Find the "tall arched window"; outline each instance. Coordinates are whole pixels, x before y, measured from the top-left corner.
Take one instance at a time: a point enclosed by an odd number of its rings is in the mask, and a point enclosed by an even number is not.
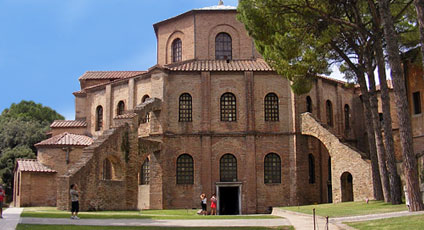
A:
[[[96,116],[95,131],[98,131],[102,129],[103,121],[103,110],[102,106],[98,106],[96,109]]]
[[[143,164],[141,168],[140,175],[140,183],[138,184],[144,185],[148,185],[150,180],[150,173],[149,160],[147,157]]]
[[[315,182],[315,160],[313,155],[311,154],[309,154],[308,157],[309,173],[309,182],[310,184],[314,184]]]
[[[215,43],[215,49],[216,59],[219,60],[231,60],[232,58],[232,39],[230,35],[226,33],[220,33],[216,36]]]
[[[194,166],[193,159],[190,155],[186,154],[181,154],[177,159],[177,170],[176,174],[177,180],[177,184],[193,184],[194,182]]]
[[[222,156],[220,160],[220,181],[223,182],[236,182],[237,180],[237,160],[234,155],[230,154],[226,154]]]
[[[119,101],[117,107],[117,115],[122,115],[125,109],[125,105],[123,101]]]
[[[279,121],[279,101],[278,96],[274,93],[270,93],[265,96],[264,103],[265,121]]]
[[[142,118],[141,123],[148,123],[150,120],[150,113],[147,113],[143,119]],[[147,95],[145,95],[142,97],[142,101],[140,102],[144,103],[149,97],[150,99],[149,95],[145,94]]]
[[[236,121],[236,98],[234,94],[230,93],[226,93],[222,95],[220,100],[221,116],[221,121]]]
[[[333,111],[332,104],[330,100],[327,100],[326,103],[326,111],[327,119],[327,123],[329,126],[333,126],[334,122],[333,124]]]
[[[281,183],[281,159],[278,154],[274,153],[270,153],[265,156],[264,163],[264,183],[266,184],[270,184]]]
[[[187,93],[183,93],[179,98],[179,122],[191,122],[192,120],[192,99],[191,95]]]
[[[345,129],[348,130],[350,129],[350,108],[348,104],[347,103],[344,107],[345,123]]]
[[[312,100],[310,96],[307,96],[306,99],[306,111],[310,113],[312,113]]]
[[[172,43],[172,62],[178,62],[182,60],[182,43],[181,39],[177,38]]]
[[[109,159],[106,158],[103,162],[103,170],[102,179],[105,180],[111,180],[112,178],[112,165]]]

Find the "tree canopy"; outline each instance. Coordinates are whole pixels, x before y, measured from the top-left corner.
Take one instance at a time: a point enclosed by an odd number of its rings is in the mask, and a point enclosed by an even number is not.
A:
[[[3,111],[0,116],[0,183],[5,183],[7,194],[11,194],[13,182],[13,172],[15,163],[17,158],[36,158],[36,149],[33,145],[47,138],[46,133],[48,130],[51,123],[55,120],[62,120],[65,118],[52,109],[36,103],[32,101],[22,101],[17,104],[14,103],[8,108]]]

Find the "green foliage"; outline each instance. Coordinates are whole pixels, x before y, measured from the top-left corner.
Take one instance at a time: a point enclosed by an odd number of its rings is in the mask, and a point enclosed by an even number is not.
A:
[[[13,172],[16,158],[35,158],[36,149],[33,145],[45,139],[46,139],[46,133],[51,123],[55,120],[63,119],[65,118],[50,108],[37,104],[32,101],[21,101],[20,103],[11,105],[10,108],[4,110],[0,116],[0,177],[2,181],[6,186],[6,191],[10,198],[13,181]]]
[[[0,157],[0,177],[2,181],[6,186],[6,193],[11,195],[13,181],[15,161],[19,158],[34,158],[36,157],[32,150],[29,147],[25,146],[18,146],[18,147],[11,149],[9,148],[5,149]]]
[[[373,30],[375,26],[369,4],[379,7],[376,1],[338,1],[318,0],[314,1],[302,0],[240,0],[238,8],[238,18],[245,26],[250,35],[254,38],[257,49],[271,66],[281,75],[292,81],[292,90],[297,94],[307,93],[310,89],[310,82],[318,74],[329,74],[329,67],[337,62],[348,79],[355,81],[358,69],[364,70],[364,58],[375,58],[372,52],[374,40],[383,38],[381,28]],[[396,28],[403,40],[403,47],[407,49],[417,43],[419,37],[416,28],[416,16],[409,0],[396,0],[391,3],[396,21]]]
[[[32,120],[38,121],[41,123],[46,122],[51,123],[55,120],[62,120],[65,118],[52,109],[48,107],[43,106],[39,103],[37,104],[32,101],[27,101],[23,100],[18,104],[13,103],[9,108],[4,110],[1,115],[2,118],[16,118],[14,119],[20,118],[25,121]]]
[[[318,15],[307,7],[304,7],[302,1],[284,0],[240,0],[238,8],[239,12],[238,19],[244,23],[248,32],[254,39],[257,50],[262,54],[265,59],[278,73],[292,82],[292,90],[297,94],[308,93],[312,86],[311,82],[317,74],[325,74],[329,72],[329,61],[331,57],[331,53],[328,44],[334,34],[338,33],[338,28],[322,21],[317,21]]]

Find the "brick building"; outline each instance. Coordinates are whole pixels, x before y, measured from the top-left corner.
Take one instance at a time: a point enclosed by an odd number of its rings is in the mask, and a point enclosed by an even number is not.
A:
[[[267,212],[268,207],[359,200],[373,197],[370,165],[364,153],[357,149],[366,150],[362,108],[357,89],[339,81],[323,77],[317,77],[309,94],[297,96],[292,93],[289,81],[276,73],[260,56],[242,24],[236,20],[236,8],[220,4],[216,6],[193,10],[155,24],[154,28],[157,38],[157,64],[146,71],[105,71],[87,72],[79,78],[81,90],[75,93],[76,121],[56,121],[51,125],[53,137],[38,144],[38,160],[30,163],[44,170],[26,170],[25,160],[18,161],[15,173],[14,203],[18,206],[35,205],[34,199],[24,193],[23,185],[42,184],[41,180],[24,178],[24,173],[55,178],[55,182],[38,188],[55,192],[53,202],[45,197],[42,205],[55,205],[61,209],[69,208],[69,185],[77,182],[82,192],[80,203],[83,210],[100,210],[198,208],[201,192],[209,197],[215,192],[218,197],[218,213],[223,214],[256,213]]]

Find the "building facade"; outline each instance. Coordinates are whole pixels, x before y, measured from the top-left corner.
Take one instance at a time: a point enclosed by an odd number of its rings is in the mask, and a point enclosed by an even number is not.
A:
[[[81,208],[87,210],[98,210],[200,208],[199,195],[204,192],[208,197],[217,193],[219,214],[263,213],[269,211],[270,207],[359,200],[373,197],[370,164],[362,150],[366,152],[362,107],[357,88],[329,78],[317,77],[309,94],[300,96],[292,93],[289,81],[275,72],[260,56],[242,24],[236,20],[236,7],[220,5],[190,11],[154,25],[157,41],[157,64],[146,71],[107,71],[87,72],[79,78],[81,90],[75,93],[76,121],[57,121],[51,125],[53,137],[38,144],[38,160],[32,164],[40,164],[55,177],[55,204],[45,203],[63,209],[69,208],[69,184],[77,183],[82,191]],[[25,206],[34,204],[17,195],[22,190],[21,181],[15,181],[15,205]],[[15,179],[22,173],[21,159],[15,169]],[[31,174],[42,173],[30,169]]]

